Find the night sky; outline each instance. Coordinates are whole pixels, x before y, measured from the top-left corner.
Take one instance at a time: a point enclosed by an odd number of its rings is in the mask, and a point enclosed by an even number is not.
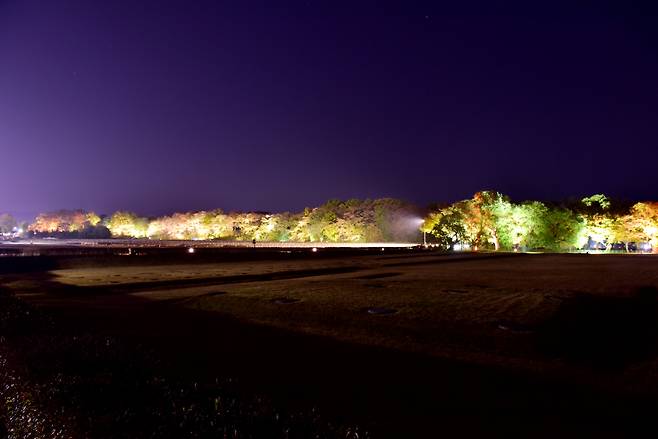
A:
[[[83,208],[106,214],[124,208],[146,215],[219,207],[228,210],[299,210],[332,198],[398,197],[420,204],[466,198],[479,189],[494,188],[516,199],[555,199],[601,192],[632,199],[658,199],[658,15],[656,9],[631,8],[628,1],[611,4],[570,2],[562,7],[553,2],[492,5],[501,2],[248,1],[0,0],[0,209],[23,217],[58,208]]]

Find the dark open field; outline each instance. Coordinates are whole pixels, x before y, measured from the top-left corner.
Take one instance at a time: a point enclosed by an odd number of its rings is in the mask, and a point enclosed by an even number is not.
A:
[[[44,437],[437,437],[445,436],[620,437],[654,429],[658,397],[658,257],[650,255],[444,254],[404,249],[298,250],[203,250],[188,255],[182,248],[122,256],[110,254],[0,258],[0,356],[4,365],[0,414],[6,430],[21,438],[21,431],[40,431]]]

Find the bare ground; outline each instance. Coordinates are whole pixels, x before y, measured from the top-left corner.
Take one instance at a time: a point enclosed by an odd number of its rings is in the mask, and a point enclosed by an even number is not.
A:
[[[450,255],[410,252],[261,252],[252,253],[79,258],[24,258],[6,265],[0,283],[17,298],[52,318],[61,337],[91,336],[81,351],[98,349],[99,336],[122,348],[110,381],[124,384],[113,406],[88,411],[86,422],[75,421],[76,430],[102,436],[93,426],[101,424],[134,437],[156,431],[155,437],[176,437],[177,426],[155,431],[153,426],[160,418],[136,411],[130,424],[116,418],[117,407],[130,406],[139,385],[126,386],[124,375],[136,383],[158,373],[182,387],[197,385],[212,393],[212,383],[220,382],[239,403],[259,407],[260,419],[244,408],[230,424],[240,437],[333,437],[365,437],[436,437],[442,434],[553,436],[628,436],[653,426],[658,400],[657,316],[658,258],[650,255]],[[21,338],[13,337],[9,348],[22,352],[27,375],[48,376],[58,367],[37,365],[45,348],[18,350]],[[212,421],[228,432],[227,419],[205,414],[185,424],[186,437],[209,437],[221,430],[207,427]],[[129,373],[117,372],[128,358],[146,355]],[[210,397],[197,391],[186,399],[187,403],[200,405]],[[270,425],[260,430],[244,420],[246,416]],[[84,375],[84,366],[74,371],[57,373],[69,377]],[[41,331],[29,341],[48,339],[49,331]],[[147,385],[156,400],[163,389]],[[286,420],[283,424],[272,421],[275,412]],[[78,403],[69,410],[85,412]]]

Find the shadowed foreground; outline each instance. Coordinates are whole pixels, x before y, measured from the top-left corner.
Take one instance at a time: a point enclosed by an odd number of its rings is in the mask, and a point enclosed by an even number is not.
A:
[[[15,400],[30,395],[22,413],[31,419],[42,417],[73,436],[110,437],[394,437],[435,437],[443,434],[555,436],[618,436],[653,428],[657,394],[656,260],[652,256],[522,255],[442,255],[419,253],[328,252],[310,257],[307,253],[260,252],[230,256],[218,254],[172,257],[22,258],[5,265],[2,277],[2,356],[16,373],[2,377],[4,383],[13,382]],[[7,430],[23,425],[14,403],[5,406],[3,416]]]

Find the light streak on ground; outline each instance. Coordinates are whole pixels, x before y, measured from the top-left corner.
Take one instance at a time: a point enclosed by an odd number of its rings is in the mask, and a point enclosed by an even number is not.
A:
[[[254,245],[251,241],[215,241],[193,240],[161,240],[139,239],[32,239],[9,242],[1,242],[0,245],[15,246],[42,246],[65,247],[119,247],[124,248],[129,247],[138,248],[142,247],[155,248],[161,247],[168,248],[182,247],[189,248],[254,248],[310,248],[407,248],[420,246],[420,243],[400,242],[347,243],[299,242],[258,242]]]

